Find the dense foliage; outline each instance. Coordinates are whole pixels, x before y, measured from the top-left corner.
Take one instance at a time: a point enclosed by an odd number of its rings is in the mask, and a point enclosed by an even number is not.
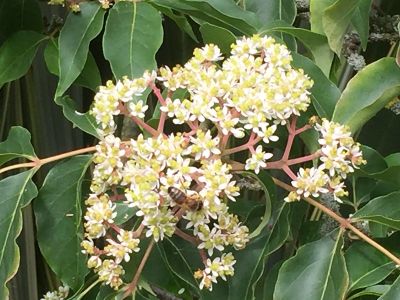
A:
[[[247,299],[349,299],[400,300],[399,256],[400,228],[400,142],[395,137],[400,124],[400,74],[399,21],[400,5],[395,1],[349,0],[179,0],[116,1],[108,0],[0,0],[0,139],[0,204],[0,299],[24,299]],[[31,283],[27,292],[15,291],[22,272],[33,265],[38,268],[21,279]],[[69,147],[48,149],[42,144],[57,144],[58,139],[70,141]],[[46,94],[48,74],[56,75],[57,85]],[[68,124],[52,116],[52,111],[61,111]],[[39,248],[41,256],[38,260],[28,248]],[[54,129],[53,139],[45,135],[49,127]],[[71,128],[81,135],[70,138]]]

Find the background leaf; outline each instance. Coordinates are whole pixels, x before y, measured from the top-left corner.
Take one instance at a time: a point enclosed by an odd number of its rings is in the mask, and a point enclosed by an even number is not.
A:
[[[377,300],[398,300],[400,297],[400,276],[398,276],[398,277],[391,286],[389,290],[383,295]]]
[[[274,299],[278,300],[295,299],[320,300],[343,299],[348,283],[348,276],[344,258],[341,252],[343,243],[342,232],[336,232],[317,241],[303,246],[299,248],[295,256],[286,261],[281,267],[274,293]]]
[[[0,213],[0,283],[0,299],[8,299],[8,289],[6,288],[6,284],[15,274],[18,268],[20,257],[19,251],[16,240],[22,229],[22,216],[21,209],[29,204],[32,199],[36,197],[37,193],[37,188],[31,179],[36,170],[35,168],[22,173],[8,177],[0,181],[0,204],[1,208]]]
[[[197,18],[207,22],[227,29],[234,33],[249,35],[254,34],[260,26],[256,16],[253,12],[243,10],[232,1],[208,0],[182,0],[178,1],[172,0],[152,0],[156,5],[174,9],[181,12],[189,15],[193,18]]]
[[[73,100],[68,96],[64,96],[55,99],[56,104],[60,105],[62,107],[64,116],[70,121],[77,127],[83,131],[95,137],[100,138],[96,130],[97,126],[95,119],[89,112],[83,113],[76,111],[75,104]]]
[[[387,195],[375,198],[369,201],[368,203],[355,213],[353,214],[352,218],[356,220],[358,219],[363,220],[367,220],[375,222],[389,226],[398,230],[400,230],[400,192],[394,192]]]
[[[0,47],[0,88],[5,83],[19,78],[25,75],[32,63],[34,57],[41,42],[48,38],[41,34],[33,31],[19,31],[6,40]]]
[[[333,116],[333,121],[348,125],[353,133],[354,133],[391,100],[396,96],[400,94],[400,69],[393,58],[383,58],[368,65],[359,72],[350,80],[336,106]]]
[[[261,25],[264,26],[267,24],[277,20],[282,20],[290,24],[294,22],[296,15],[296,8],[295,1],[291,0],[245,0],[245,6],[246,10],[253,11],[256,15]]]
[[[369,34],[369,18],[371,6],[373,0],[362,0],[356,8],[353,15],[351,22],[354,27],[358,33],[360,37],[361,42],[361,46],[365,52],[367,46]]]
[[[59,80],[56,92],[56,98],[62,95],[70,86],[81,73],[85,65],[87,59],[90,43],[100,32],[103,26],[103,20],[105,12],[98,3],[90,2],[80,3],[80,13],[77,14],[70,12],[60,33],[59,40],[59,68],[60,72],[59,76]]]
[[[234,34],[228,30],[224,28],[204,22],[206,23],[201,24],[199,29],[202,35],[203,41],[205,43],[211,43],[219,46],[223,54],[229,54],[231,50],[231,44],[236,43],[236,38]]]
[[[86,275],[89,271],[86,265],[86,255],[82,254],[80,244],[83,239],[82,212],[81,206],[82,202],[81,184],[87,169],[91,162],[91,156],[76,156],[53,167],[49,172],[34,204],[37,228],[37,238],[41,252],[44,257],[51,268],[63,282],[76,291],[83,283]]]
[[[339,56],[341,55],[341,52],[343,41],[344,36],[347,31],[352,19],[354,12],[359,5],[360,0],[355,0],[351,1],[345,0],[337,0],[334,4],[330,6],[324,11],[322,20],[324,31],[328,39],[329,44],[332,50]]]
[[[40,8],[38,1],[34,0],[15,0],[11,1],[5,0],[0,0],[0,44],[9,36],[18,31],[25,30],[30,30],[38,32],[41,32],[42,28],[42,18]]]
[[[371,286],[380,282],[396,269],[395,264],[388,258],[379,251],[363,242],[357,242],[352,244],[345,254],[345,258],[350,281],[348,290],[351,291],[362,288]]]
[[[325,35],[325,33],[323,25],[323,16],[326,9],[333,4],[337,0],[310,0],[310,15],[312,16],[310,19],[311,27],[311,31],[324,35]]]
[[[163,31],[161,21],[161,17],[158,11],[148,4],[143,2],[123,2],[121,1],[112,7],[106,25],[103,41],[103,46],[105,58],[110,62],[114,76],[119,79],[126,75],[130,78],[135,78],[141,76],[145,70],[152,70],[156,68],[155,54],[161,45],[163,37]]]
[[[268,230],[265,230],[248,244],[245,249],[238,251],[234,254],[236,259],[235,270],[235,274],[229,282],[229,300],[244,300],[253,298],[254,290],[255,285],[263,273],[265,265],[265,261],[269,255],[281,247],[288,237],[289,235],[289,222],[288,218],[289,214],[289,206],[285,203],[278,204],[276,200],[274,203],[273,201],[274,208],[270,224],[268,224]]]
[[[37,157],[31,144],[31,136],[28,130],[22,127],[15,126],[10,129],[8,137],[5,141],[0,143],[0,166],[6,162],[15,158],[22,157],[32,160]]]
[[[86,62],[82,71],[75,81],[76,84],[90,89],[94,92],[101,83],[100,73],[95,60],[91,52],[88,52],[88,56]],[[45,49],[44,54],[44,58],[49,72],[59,77],[59,56],[58,39],[50,39]]]

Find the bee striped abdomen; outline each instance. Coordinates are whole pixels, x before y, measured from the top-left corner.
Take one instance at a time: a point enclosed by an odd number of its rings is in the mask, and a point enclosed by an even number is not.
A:
[[[169,187],[167,191],[172,200],[176,202],[176,203],[181,205],[185,202],[187,197],[186,194],[179,189],[174,187]]]

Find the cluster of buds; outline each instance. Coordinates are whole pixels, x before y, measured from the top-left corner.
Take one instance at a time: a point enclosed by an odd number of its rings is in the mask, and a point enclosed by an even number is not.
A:
[[[162,67],[156,72],[145,72],[142,77],[135,79],[124,78],[114,83],[110,81],[98,90],[91,112],[99,126],[98,131],[101,139],[94,157],[94,169],[90,195],[86,201],[84,252],[90,255],[88,265],[96,271],[102,281],[117,289],[122,285],[121,275],[125,274],[120,262],[128,261],[132,253],[140,251],[139,239],[145,237],[157,242],[174,234],[196,244],[205,269],[200,269],[193,275],[200,280],[199,285],[211,290],[218,277],[224,280],[234,274],[235,259],[232,253],[225,253],[225,248],[243,249],[249,241],[249,230],[229,209],[229,201],[235,201],[239,194],[238,184],[233,179],[233,171],[266,169],[283,165],[278,162],[266,162],[273,156],[264,146],[279,139],[275,134],[278,126],[291,124],[310,104],[309,90],[313,83],[303,71],[292,68],[291,63],[292,58],[286,46],[276,43],[272,37],[255,35],[249,38],[242,38],[232,45],[231,57],[224,59],[218,47],[211,44],[194,51],[194,55],[185,65],[172,68]],[[325,120],[315,128],[322,134],[320,155],[323,163],[319,169],[300,170],[299,179],[292,184],[298,188],[298,193],[290,194],[288,198],[297,200],[300,196],[317,195],[326,190],[335,189],[336,196],[340,196],[341,183],[334,181],[352,171],[352,167],[362,162],[361,153],[345,128]],[[132,140],[122,141],[114,135],[116,128],[114,117],[121,114],[131,118],[144,132]],[[121,228],[115,224],[117,202],[136,209],[136,216],[141,222],[138,228]],[[151,90],[159,102],[159,111],[153,112],[159,119],[158,125],[153,128],[143,120],[150,110],[146,104],[147,90]],[[250,155],[244,164],[231,160],[231,154],[247,150]],[[181,132],[167,134],[163,131],[167,121],[177,125],[184,124]],[[102,250],[93,241],[101,238],[106,242]],[[176,226],[181,220],[186,224],[185,232]],[[325,180],[325,176],[331,176],[333,180]],[[234,143],[239,143],[237,147],[229,147]],[[248,135],[247,142],[240,143]]]

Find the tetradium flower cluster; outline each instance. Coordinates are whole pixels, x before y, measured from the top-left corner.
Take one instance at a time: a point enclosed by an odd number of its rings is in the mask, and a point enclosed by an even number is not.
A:
[[[341,198],[348,195],[348,192],[344,190],[345,186],[343,181],[347,176],[348,173],[353,173],[355,168],[367,162],[362,157],[362,153],[360,149],[360,144],[355,142],[348,127],[340,124],[323,119],[322,122],[315,125],[315,129],[319,132],[320,136],[318,142],[321,146],[319,159],[322,163],[316,168],[312,168],[300,169],[297,175],[297,179],[292,181],[292,184],[297,190],[290,193],[284,200],[289,202],[299,200],[301,196],[308,197],[310,196],[317,197],[321,194],[332,193],[336,201],[342,202]]]
[[[223,280],[234,274],[235,259],[232,253],[226,253],[227,248],[243,249],[249,241],[249,230],[229,208],[229,203],[239,197],[239,188],[233,177],[233,170],[254,170],[257,174],[262,169],[283,167],[282,162],[288,163],[289,148],[281,161],[269,162],[273,155],[267,151],[265,145],[279,140],[275,133],[279,125],[286,125],[291,128],[293,122],[310,104],[309,91],[313,83],[303,71],[291,67],[291,55],[285,46],[277,43],[272,37],[255,36],[241,39],[232,45],[231,57],[224,59],[219,48],[211,44],[195,50],[192,58],[184,66],[162,67],[157,71],[145,72],[142,77],[134,79],[123,78],[115,83],[108,81],[105,86],[100,87],[92,107],[91,112],[99,126],[98,130],[101,140],[97,146],[93,160],[95,164],[90,194],[86,202],[84,252],[90,256],[88,266],[96,271],[102,281],[117,289],[122,283],[123,268],[121,262],[128,262],[132,253],[140,251],[139,244],[140,238],[149,238],[157,242],[175,234],[197,245],[205,269],[200,269],[193,275],[200,280],[199,286],[211,289],[219,276]],[[282,169],[293,178],[293,185],[298,191],[288,194],[287,201],[299,200],[301,196],[318,196],[322,193],[333,192],[338,199],[345,194],[343,180],[350,171],[363,162],[358,144],[354,143],[346,127],[324,120],[314,128],[321,134],[319,155],[322,163],[319,168],[301,169],[295,181],[288,164]],[[143,129],[143,133],[133,139],[122,141],[114,135],[117,127],[113,117],[122,114],[127,116]],[[114,220],[118,217],[117,205],[123,204],[134,208],[140,224],[137,228],[116,225]],[[145,118],[149,113],[146,98],[150,89],[159,101],[159,124],[155,129],[145,122]],[[230,154],[246,150],[250,153],[244,164],[230,160]],[[177,125],[184,124],[182,131],[168,134],[164,133],[164,126],[167,121]],[[95,245],[95,239],[104,239],[105,246],[101,249]],[[185,231],[176,228],[180,220],[185,227]],[[235,141],[239,146],[228,148]],[[247,142],[240,143],[247,136]]]

